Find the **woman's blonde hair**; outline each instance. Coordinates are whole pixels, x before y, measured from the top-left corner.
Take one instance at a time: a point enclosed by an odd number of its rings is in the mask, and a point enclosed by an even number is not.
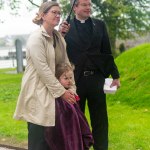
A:
[[[34,21],[32,22],[38,25],[41,25],[43,22],[42,15],[47,13],[53,6],[58,6],[60,5],[56,2],[52,1],[50,1],[42,3],[40,7],[39,6],[39,10],[38,13],[37,13],[35,18],[31,21]]]

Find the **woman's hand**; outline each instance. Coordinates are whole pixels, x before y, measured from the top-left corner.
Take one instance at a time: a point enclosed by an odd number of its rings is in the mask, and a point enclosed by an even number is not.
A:
[[[76,103],[76,101],[75,96],[73,92],[69,90],[64,91],[66,92],[60,97],[69,103],[72,104]]]

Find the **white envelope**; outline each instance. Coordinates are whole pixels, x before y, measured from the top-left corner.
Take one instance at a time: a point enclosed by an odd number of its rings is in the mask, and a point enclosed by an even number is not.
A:
[[[112,78],[107,78],[105,79],[104,88],[104,93],[108,94],[106,93],[113,94],[117,91],[117,86],[110,87],[111,84],[113,80]]]

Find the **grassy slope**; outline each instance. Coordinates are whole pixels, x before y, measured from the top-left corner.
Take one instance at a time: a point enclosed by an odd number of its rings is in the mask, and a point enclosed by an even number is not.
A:
[[[150,108],[150,44],[144,44],[137,47],[131,49],[125,52],[116,59],[116,62],[120,72],[121,80],[121,87],[114,96],[112,96],[108,95],[108,101],[112,102],[113,103],[124,103],[128,105],[131,105],[135,107],[141,107]]]
[[[149,79],[150,73],[150,44],[144,44],[137,47],[133,48],[119,56],[116,60],[117,65],[119,69],[121,78],[121,87],[115,95],[107,95],[108,106],[109,124],[109,150],[128,150],[126,149],[133,150],[150,150],[150,135],[149,137],[150,128],[150,77]]]

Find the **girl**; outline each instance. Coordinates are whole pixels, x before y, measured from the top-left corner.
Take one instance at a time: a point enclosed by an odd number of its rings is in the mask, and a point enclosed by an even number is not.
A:
[[[50,149],[51,150],[89,150],[90,147],[93,143],[93,138],[87,121],[84,115],[81,111],[78,104],[79,98],[77,95],[75,95],[77,102],[75,103],[64,101],[63,98],[57,98],[56,101],[56,120],[55,127],[47,127],[45,130],[45,137]],[[74,78],[73,73],[73,69],[67,63],[63,63],[61,64],[56,66],[56,76],[59,81],[65,89],[69,90],[71,88]]]

